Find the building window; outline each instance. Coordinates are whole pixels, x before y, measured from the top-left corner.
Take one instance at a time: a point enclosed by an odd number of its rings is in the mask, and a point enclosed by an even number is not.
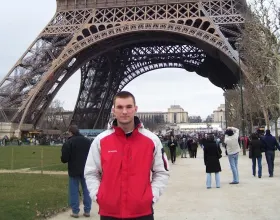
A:
[[[177,113],[174,113],[173,115],[173,119],[174,123],[177,123],[176,117],[177,119]]]

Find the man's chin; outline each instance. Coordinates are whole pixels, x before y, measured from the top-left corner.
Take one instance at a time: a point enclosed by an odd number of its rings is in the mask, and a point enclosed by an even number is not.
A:
[[[129,120],[121,120],[117,122],[119,123],[117,124],[122,125],[127,125],[132,123],[132,120],[127,121]]]

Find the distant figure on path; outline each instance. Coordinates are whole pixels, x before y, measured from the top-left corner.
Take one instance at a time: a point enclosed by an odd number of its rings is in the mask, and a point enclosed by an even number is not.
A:
[[[249,158],[253,159],[252,160],[252,166],[253,176],[256,176],[256,160],[258,164],[258,177],[261,178],[262,176],[262,152],[264,152],[264,145],[262,141],[260,140],[256,134],[252,134],[251,136],[251,140],[249,143]]]
[[[187,158],[187,142],[185,136],[180,144],[181,152],[181,158]],[[175,154],[176,156],[176,151]]]
[[[265,136],[262,137],[262,140],[265,146],[265,154],[268,166],[269,176],[269,177],[273,177],[274,170],[274,166],[275,152],[277,148],[280,152],[280,147],[275,137],[271,135],[270,130],[266,130],[266,132]]]
[[[170,140],[169,140],[167,145],[170,151],[170,155],[172,164],[174,164],[176,160],[176,148],[178,147],[178,143],[177,142],[174,138],[174,136],[170,136]]]
[[[190,138],[187,142],[188,150],[190,158],[193,158],[192,145],[193,141],[194,140]]]
[[[222,152],[219,145],[218,147],[215,141],[213,135],[209,135],[207,140],[203,143],[204,147],[204,163],[206,167],[206,171],[207,175],[206,183],[207,189],[210,189],[211,187],[211,182],[212,176],[211,178],[211,173],[215,173],[216,188],[220,188],[220,176],[219,172],[221,172],[221,168],[219,160],[222,156]]]
[[[112,124],[111,128],[98,135],[92,143],[85,167],[85,177],[90,193],[91,198],[98,203],[99,207],[100,220],[122,220],[126,219],[133,220],[154,220],[153,211],[153,204],[157,202],[162,194],[164,189],[167,184],[169,176],[168,165],[168,161],[161,142],[158,136],[144,128],[138,117],[135,116],[138,108],[136,105],[134,96],[130,93],[125,91],[121,91],[114,97],[113,112],[115,119]],[[152,180],[150,176],[152,170]]]
[[[239,184],[239,180],[238,163],[238,159],[240,150],[239,141],[238,143],[239,133],[239,129],[238,129],[234,127],[228,127],[225,133],[225,138],[224,142],[226,145],[226,149],[228,156],[228,158],[232,172],[233,176],[233,181],[229,183],[231,184]]]
[[[196,140],[194,139],[192,143],[191,144],[192,158],[196,158],[197,154],[197,152],[198,144]]]
[[[90,140],[81,135],[77,126],[71,125],[68,131],[70,135],[69,139],[63,144],[62,151],[61,161],[64,163],[68,163],[69,184],[70,198],[70,203],[72,210],[71,217],[78,218],[80,210],[79,207],[80,203],[79,196],[79,183],[81,183],[82,188],[83,192],[84,216],[86,217],[90,217],[91,206],[92,202],[89,193],[85,180],[84,175],[84,170],[86,161],[91,144]]]

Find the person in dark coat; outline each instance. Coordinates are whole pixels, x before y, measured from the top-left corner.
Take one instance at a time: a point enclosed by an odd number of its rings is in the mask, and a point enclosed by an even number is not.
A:
[[[78,218],[80,209],[79,208],[80,201],[79,196],[79,184],[81,183],[83,193],[84,215],[86,217],[90,217],[90,214],[92,202],[89,193],[85,180],[84,175],[84,170],[87,158],[91,144],[91,141],[80,134],[78,127],[74,125],[71,125],[68,130],[70,136],[68,140],[63,144],[62,148],[61,163],[68,163],[69,185],[70,200],[70,204],[72,211],[71,217]]]
[[[187,141],[187,145],[190,158],[193,158],[193,154],[191,144],[192,146],[193,141],[194,140],[190,139]]]
[[[170,136],[170,140],[169,140],[167,145],[170,150],[170,153],[172,164],[174,164],[176,160],[176,148],[178,147],[178,143],[177,142],[174,138],[174,136]]]
[[[256,176],[256,159],[258,163],[258,177],[261,178],[262,174],[262,152],[264,152],[264,145],[262,141],[260,140],[256,134],[252,134],[251,136],[251,140],[249,143],[249,158],[253,159],[252,160],[252,166],[253,176]]]
[[[211,173],[215,173],[216,187],[216,188],[220,188],[220,176],[219,172],[221,172],[221,168],[219,160],[221,158],[222,152],[220,148],[216,143],[213,135],[209,135],[207,139],[203,144],[204,146],[204,161],[206,168],[207,178],[206,183],[207,189],[210,189],[211,187]]]
[[[269,176],[269,177],[273,177],[274,169],[275,152],[277,148],[280,152],[280,147],[274,136],[272,136],[270,130],[266,130],[266,134],[261,139],[264,144],[265,148],[265,154],[268,166]]]
[[[197,154],[198,142],[197,144],[196,140],[192,140],[194,141],[191,143],[191,149],[193,158],[196,158]]]

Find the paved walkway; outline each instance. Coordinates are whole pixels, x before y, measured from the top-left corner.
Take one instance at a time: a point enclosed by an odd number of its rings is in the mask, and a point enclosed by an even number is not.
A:
[[[206,178],[205,169],[202,156],[202,152],[200,149],[198,159],[177,159],[176,164],[171,166],[171,175],[169,184],[164,194],[155,206],[155,219],[158,220],[280,220],[280,157],[276,157],[275,178],[269,178],[265,158],[263,158],[263,177],[259,179],[251,175],[251,160],[248,159],[248,156],[239,156],[240,185],[231,185],[227,184],[232,180],[232,177],[227,158],[224,156],[221,160],[222,169],[221,176],[221,188],[206,189],[205,182]],[[59,214],[51,220],[64,220],[71,219],[69,216],[71,211]],[[91,220],[99,220],[97,212],[98,208],[94,202]],[[83,216],[79,219],[85,219]]]

